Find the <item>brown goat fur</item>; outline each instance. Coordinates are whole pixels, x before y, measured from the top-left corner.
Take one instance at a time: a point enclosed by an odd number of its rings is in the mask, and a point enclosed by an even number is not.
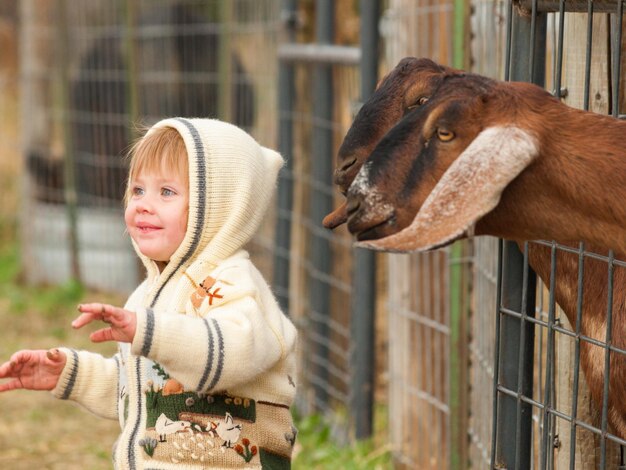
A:
[[[402,95],[409,89],[420,90],[419,96],[441,103],[454,96],[457,101],[466,99],[483,109],[501,86],[512,88],[490,114],[472,113],[461,122],[478,133],[485,128],[484,122],[498,125],[504,122],[530,123],[529,129],[542,138],[540,142],[541,154],[557,154],[560,159],[542,166],[533,161],[534,175],[526,175],[530,167],[508,185],[495,209],[476,223],[476,233],[492,234],[517,240],[521,246],[526,239],[539,238],[537,232],[545,228],[551,232],[540,237],[571,242],[580,238],[591,238],[600,242],[598,246],[587,245],[586,249],[600,253],[618,245],[612,244],[611,233],[615,235],[624,214],[616,209],[612,194],[620,189],[619,180],[623,180],[623,168],[615,174],[613,170],[624,150],[620,148],[618,134],[624,131],[624,125],[611,118],[582,112],[566,107],[537,87],[524,84],[505,84],[469,74],[462,81],[471,83],[458,89],[438,85],[459,81],[442,77],[463,74],[458,71],[441,69],[441,77],[433,78],[434,67],[428,67],[426,73],[400,73],[399,68],[425,60],[409,58],[403,60],[381,83],[372,98],[357,116],[342,145],[337,163],[336,182],[344,193],[383,135],[408,112],[404,104],[411,100]],[[608,286],[607,263],[585,256],[584,269],[582,334],[600,341],[605,341]],[[578,255],[558,250],[557,254],[555,298],[566,314],[571,324],[576,326]],[[613,352],[610,367],[609,420],[619,435],[626,439],[626,357]],[[581,348],[581,365],[596,405],[602,404],[605,349],[583,340]],[[626,285],[626,270],[616,265],[614,274],[612,345],[626,349],[626,292],[619,287]],[[529,263],[546,284],[550,279],[550,247],[532,243],[529,252]],[[391,178],[388,167],[380,171],[390,186],[390,194],[398,193],[399,184],[411,171],[416,172],[415,165],[404,163],[402,167],[396,167]],[[407,217],[395,220],[395,227],[387,227],[379,236],[401,230],[409,224],[428,195],[426,190],[418,199],[418,204],[407,208]],[[396,136],[381,147],[390,149],[409,138],[396,130]],[[403,133],[420,134],[422,144],[429,142],[419,126],[414,125]],[[335,219],[338,225],[345,221],[345,205],[334,212],[344,215]],[[389,150],[377,149],[370,159],[383,158]],[[396,154],[387,156],[389,166],[399,165]],[[606,229],[612,230],[605,236],[588,236]],[[595,213],[600,208],[608,208],[606,215]],[[605,168],[603,172],[596,172],[596,163]],[[578,201],[581,191],[585,197],[581,205]],[[413,150],[404,155],[416,157],[417,153]],[[520,219],[519,205],[526,206]],[[412,114],[429,113],[428,108]],[[435,183],[422,175],[421,181]],[[433,167],[439,174],[446,169]],[[463,93],[470,92],[470,98],[463,98]],[[576,220],[569,220],[572,211]],[[618,258],[625,252],[618,249]],[[397,252],[396,246],[386,247]]]

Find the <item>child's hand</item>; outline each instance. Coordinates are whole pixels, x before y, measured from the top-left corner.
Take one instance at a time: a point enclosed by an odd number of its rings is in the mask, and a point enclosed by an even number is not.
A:
[[[99,320],[109,324],[110,326],[91,333],[90,338],[93,342],[115,341],[131,343],[134,338],[136,330],[136,317],[135,313],[111,305],[99,303],[93,303],[89,304],[79,304],[78,309],[82,314],[72,322],[72,327],[78,329],[93,321]]]
[[[46,350],[23,350],[15,353],[8,362],[0,365],[0,378],[13,378],[13,380],[0,384],[0,392],[18,389],[41,390],[52,390],[56,385],[66,363],[66,358],[65,354],[57,349]]]

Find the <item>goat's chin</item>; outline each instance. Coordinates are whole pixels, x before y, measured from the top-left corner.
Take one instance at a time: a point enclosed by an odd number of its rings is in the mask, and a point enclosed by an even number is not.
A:
[[[387,237],[396,233],[398,229],[395,216],[393,215],[383,220],[371,221],[366,224],[359,224],[350,220],[348,222],[348,229],[355,237],[357,241],[377,240],[378,239]]]

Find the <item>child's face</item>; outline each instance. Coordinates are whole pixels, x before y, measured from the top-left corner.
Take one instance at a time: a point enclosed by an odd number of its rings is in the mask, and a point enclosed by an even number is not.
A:
[[[188,188],[180,176],[172,173],[167,175],[158,173],[139,173],[136,179],[131,182],[131,188],[129,200],[125,212],[125,220],[128,232],[137,245],[142,254],[158,262],[167,262],[183,240],[186,232],[188,213]]]

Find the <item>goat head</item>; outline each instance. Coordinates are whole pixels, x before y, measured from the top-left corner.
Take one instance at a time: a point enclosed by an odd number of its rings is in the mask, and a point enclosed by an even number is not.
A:
[[[382,138],[405,114],[425,104],[441,82],[445,75],[460,73],[460,71],[438,64],[427,58],[406,57],[399,62],[394,69],[380,81],[374,93],[359,110],[338,151],[334,181],[344,196],[359,170],[376,145]],[[347,217],[345,202],[324,218],[323,224],[326,228],[333,229],[346,222]]]

